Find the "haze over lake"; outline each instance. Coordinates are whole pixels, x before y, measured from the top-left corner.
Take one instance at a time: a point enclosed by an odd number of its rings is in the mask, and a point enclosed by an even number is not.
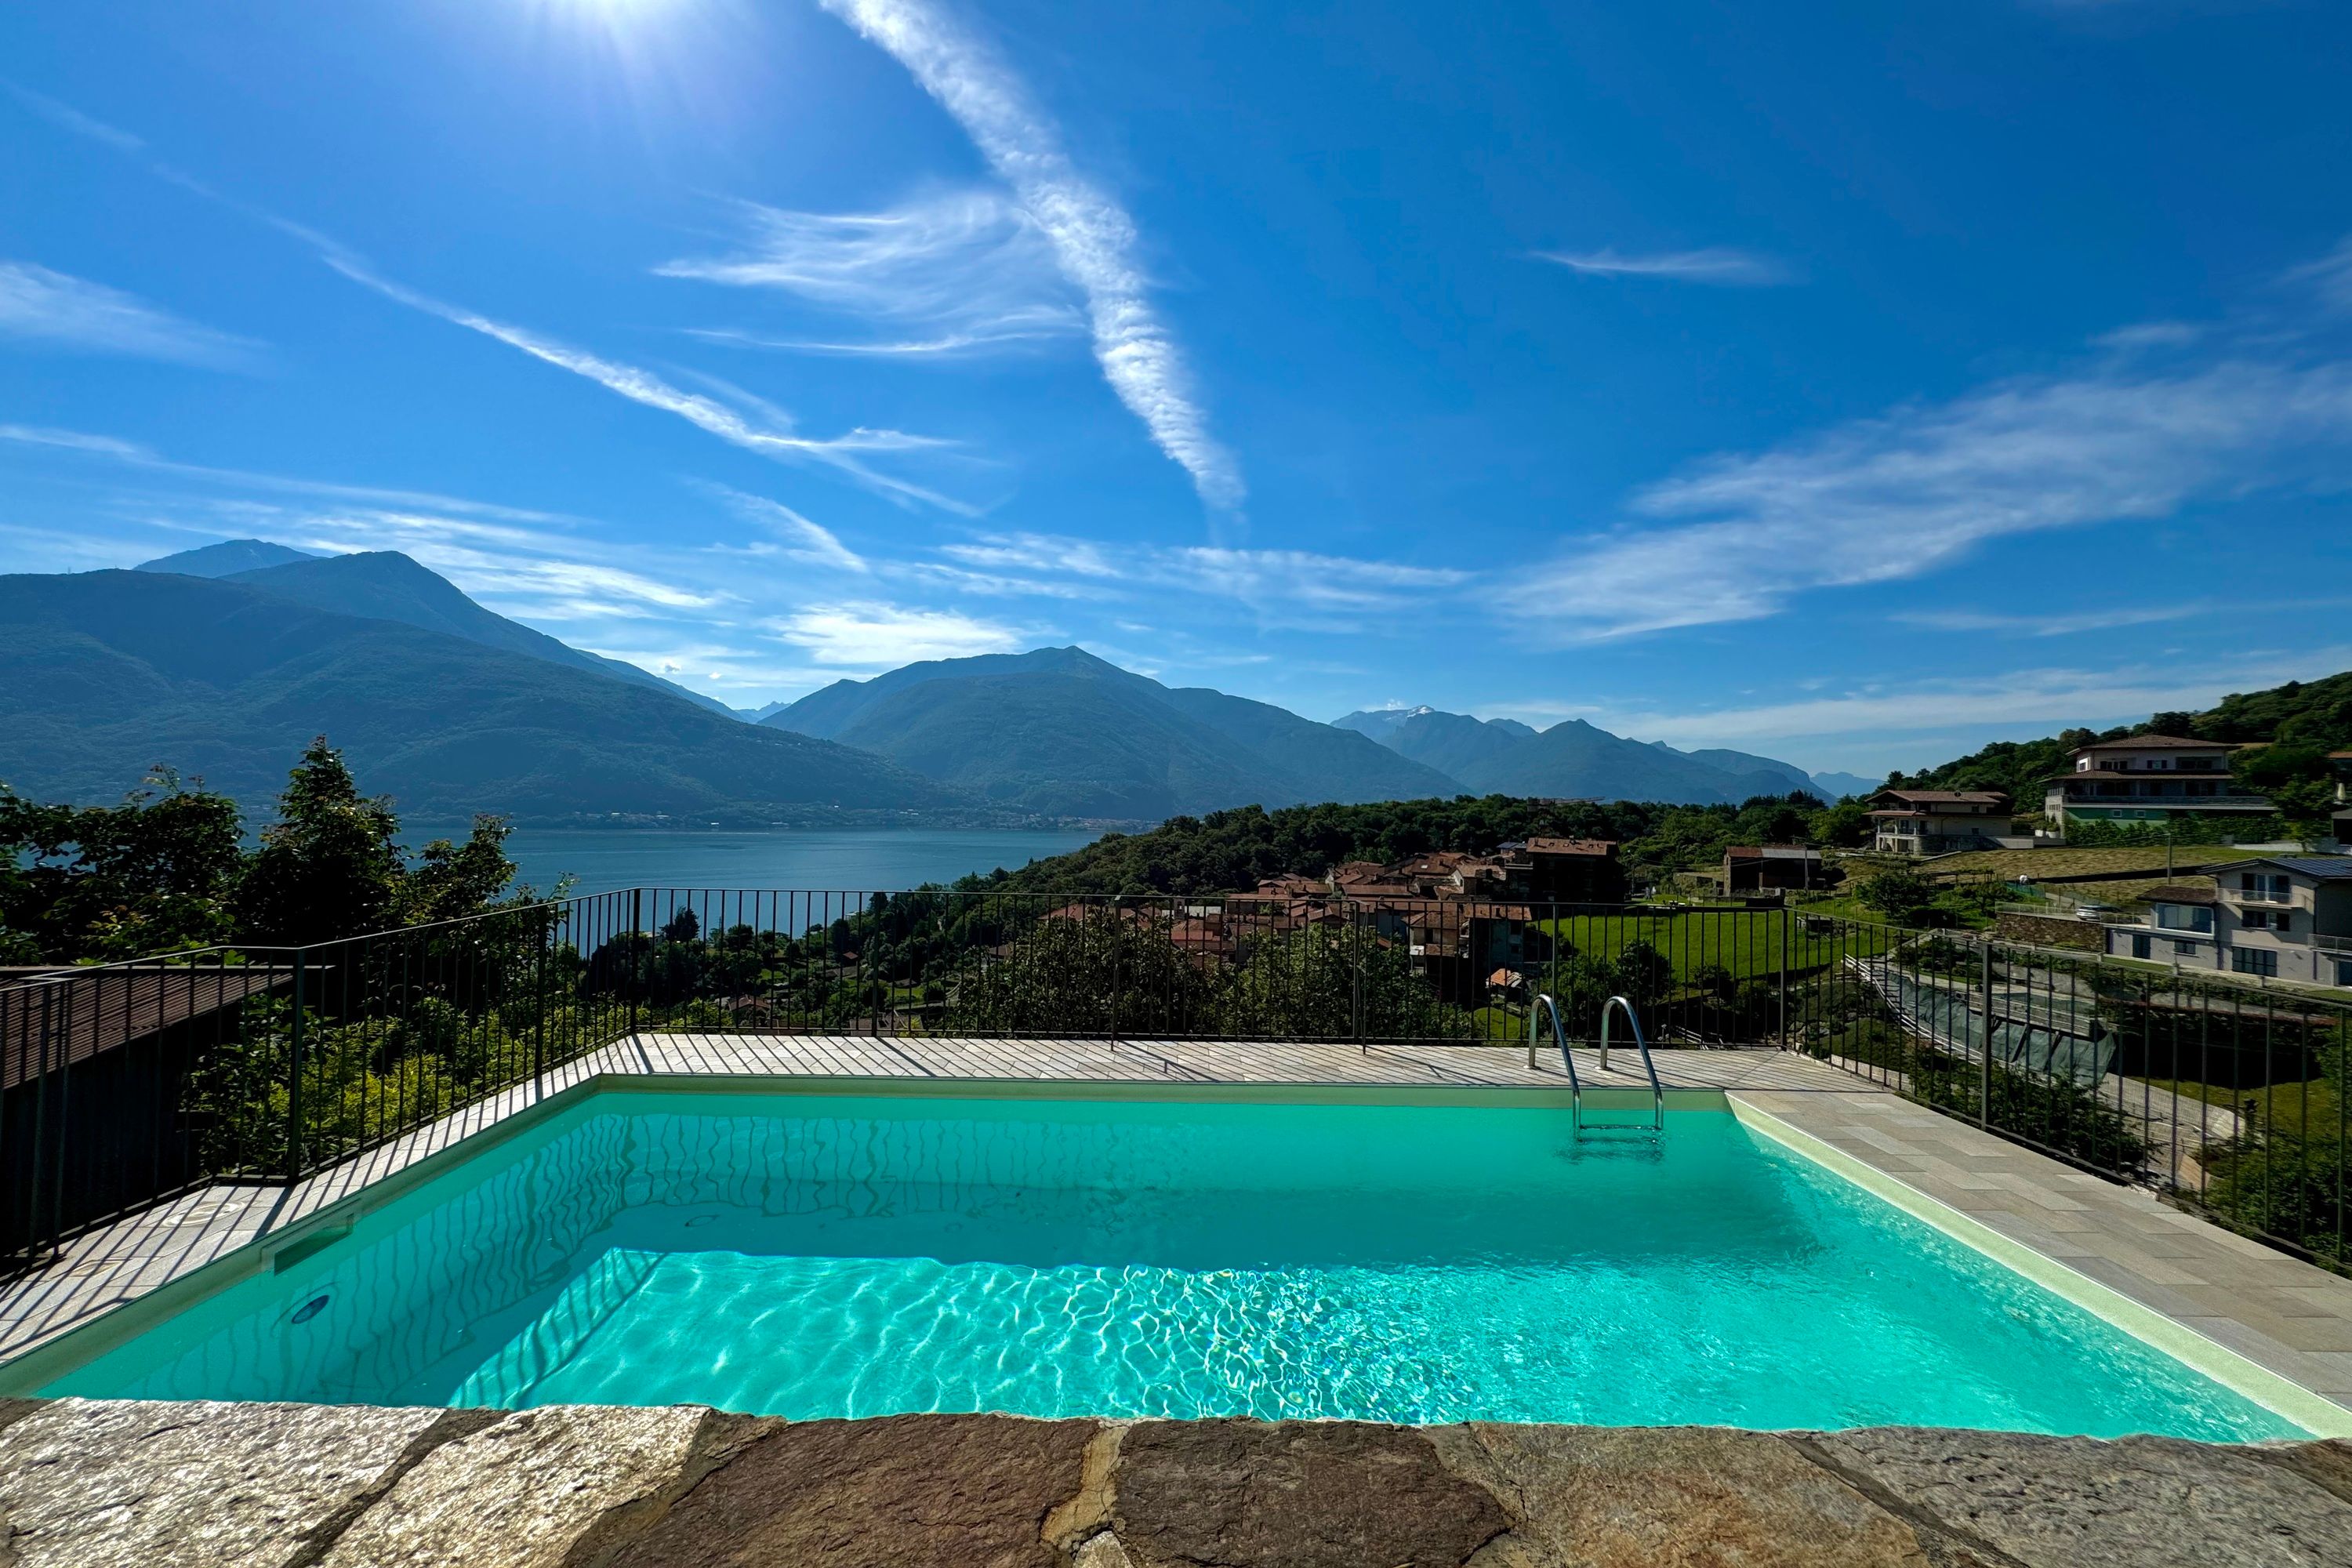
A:
[[[1100,836],[1094,830],[973,830],[891,829],[733,832],[707,830],[517,827],[506,844],[521,880],[547,892],[566,874],[574,879],[574,891],[583,894],[632,887],[893,891],[1026,863],[1079,848]],[[437,824],[412,826],[402,837],[413,848],[436,837],[463,837],[465,826]]]

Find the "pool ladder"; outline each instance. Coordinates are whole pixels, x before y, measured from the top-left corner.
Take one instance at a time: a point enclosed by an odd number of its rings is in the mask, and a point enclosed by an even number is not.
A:
[[[1600,1068],[1608,1071],[1612,1026],[1615,1014],[1622,1010],[1630,1027],[1653,1093],[1653,1123],[1647,1130],[1630,1123],[1593,1123],[1594,1130],[1613,1129],[1645,1131],[1661,1137],[1664,1128],[1664,1102],[1663,1087],[1631,1000],[1621,994],[1610,997],[1601,1009],[1600,1037]],[[1535,1066],[1539,1019],[1548,1014],[1556,1044],[1571,1087],[1571,1132],[1580,1137],[1586,1125],[1582,1119],[1582,1086],[1571,1050],[1567,1042],[1558,1003],[1549,994],[1538,994],[1529,1015],[1528,1065]]]

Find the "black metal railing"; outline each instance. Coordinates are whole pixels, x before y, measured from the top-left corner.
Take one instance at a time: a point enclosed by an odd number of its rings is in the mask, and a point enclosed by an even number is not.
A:
[[[1756,1046],[1800,1050],[1943,1111],[2115,1179],[2157,1186],[2232,1226],[2340,1265],[2346,1253],[2346,1073],[2352,1002],[1954,932],[1908,931],[1798,906],[1582,904],[1326,891],[1179,897],[640,888],[290,949],[214,949],[0,983],[0,1258],[37,1259],[73,1236],[215,1182],[292,1182],[501,1097],[524,1105],[572,1065],[640,1031],[1256,1041],[1441,1047],[1525,1043],[1532,998],[1558,997],[1571,1042],[1593,1043],[1606,997],[1630,997],[1659,1047]]]

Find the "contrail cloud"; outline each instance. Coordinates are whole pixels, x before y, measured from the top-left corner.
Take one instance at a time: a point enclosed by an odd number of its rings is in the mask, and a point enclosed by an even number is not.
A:
[[[1020,79],[982,42],[926,0],[821,0],[824,6],[899,61],[962,128],[1047,237],[1059,268],[1087,297],[1095,353],[1108,384],[1169,458],[1187,470],[1204,502],[1223,510],[1238,509],[1246,491],[1234,458],[1212,435],[1181,353],[1150,300],[1142,269],[1134,258],[1138,234],[1131,217],[1111,195],[1081,174],[1066,153],[1060,130],[1031,100]]]

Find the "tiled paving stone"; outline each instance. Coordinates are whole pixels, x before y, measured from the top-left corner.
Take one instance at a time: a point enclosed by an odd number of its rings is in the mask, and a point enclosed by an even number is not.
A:
[[[1044,1538],[1044,1522],[1055,1508],[1080,1494],[1095,1423],[1035,1421],[992,1415],[921,1415],[792,1424],[751,1445],[694,1489],[657,1523],[605,1561],[614,1568],[794,1568],[821,1563],[827,1568],[1065,1568],[1068,1557]]]
[[[52,1404],[0,1428],[0,1563],[11,1568],[277,1568],[305,1564],[439,1440],[479,1425],[483,1415],[441,1410],[258,1404],[68,1401]]]

